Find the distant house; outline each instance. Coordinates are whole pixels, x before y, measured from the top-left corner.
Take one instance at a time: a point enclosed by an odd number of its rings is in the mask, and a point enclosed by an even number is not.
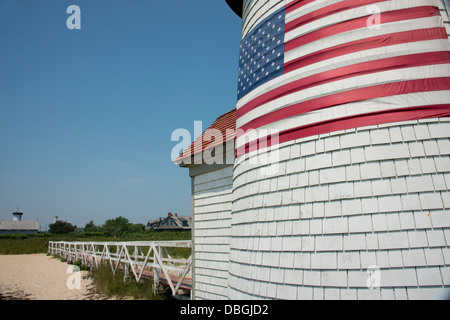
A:
[[[39,230],[39,221],[22,221],[22,217],[23,213],[19,212],[13,212],[13,221],[0,221],[0,234],[37,234]]]
[[[159,218],[155,220],[149,221],[146,228],[147,230],[164,231],[187,231],[191,230],[191,216],[179,216],[176,212],[173,216],[172,212],[167,214],[169,215],[165,218]]]

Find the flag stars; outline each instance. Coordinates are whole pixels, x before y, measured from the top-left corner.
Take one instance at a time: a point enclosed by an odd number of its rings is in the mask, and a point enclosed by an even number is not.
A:
[[[284,18],[284,14],[277,14],[263,22],[241,41],[238,87],[238,100],[255,88],[279,75],[282,70],[284,60],[279,58],[283,54],[284,48],[282,44],[284,35],[283,21],[280,20]],[[278,15],[281,18],[277,19]]]

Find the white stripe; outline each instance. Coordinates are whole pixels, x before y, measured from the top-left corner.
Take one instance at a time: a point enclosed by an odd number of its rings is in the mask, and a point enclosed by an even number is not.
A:
[[[258,1],[256,0],[244,0],[243,3],[243,18],[246,17],[254,1]]]
[[[302,102],[307,101],[334,94],[369,86],[373,86],[388,83],[402,81],[431,78],[436,77],[445,77],[450,75],[450,64],[435,65],[416,67],[394,70],[385,71],[358,76],[328,83],[303,90],[269,102],[254,109],[238,118],[236,124],[238,128],[249,122],[261,116],[285,107]]]
[[[246,19],[243,22],[242,35],[242,39],[249,33],[262,21],[270,15],[284,6],[284,1],[276,0],[271,0],[266,2],[258,1],[255,6],[251,10],[247,16],[250,19]],[[253,13],[258,12],[255,14]]]
[[[267,11],[268,7],[264,8],[269,2],[269,0],[264,0],[262,1],[260,0],[255,3],[251,3],[248,11],[246,16],[244,17],[242,30],[245,35],[249,32],[245,30],[252,26],[250,25],[256,24],[261,20],[262,20],[265,15],[265,11]],[[254,14],[257,13],[259,14]]]
[[[336,4],[340,2],[347,1],[345,0],[316,0],[293,11],[286,14],[286,23],[288,23],[296,19],[316,11],[323,8]]]
[[[372,37],[415,30],[431,28],[442,27],[442,19],[438,16],[431,17],[427,17],[410,20],[405,20],[383,24],[383,26],[379,29],[374,29],[364,28],[358,29],[328,37],[324,39],[306,44],[285,53],[285,63],[298,58],[321,50],[339,45]]]
[[[291,117],[290,118],[274,122],[260,128],[264,130],[258,138],[262,138],[265,133],[269,133],[276,129],[282,131],[310,124],[342,117],[381,111],[385,111],[400,108],[413,107],[427,105],[449,104],[450,91],[436,91],[434,92],[414,93],[392,96],[378,98],[365,101],[346,104],[314,111],[304,114]],[[244,135],[236,139],[236,148],[240,147],[249,142],[247,137],[252,137],[251,130]]]
[[[366,17],[370,15],[370,9],[373,5],[369,5],[352,9],[351,9],[328,16],[299,27],[285,34],[285,43],[299,37],[317,30],[343,22],[353,20],[362,17]],[[378,3],[377,6],[381,11],[381,15],[385,12],[424,6],[433,4],[435,0],[408,0],[408,2],[402,4],[401,1],[390,1]]]
[[[304,67],[279,77],[257,88],[255,93],[253,99],[260,95],[276,89],[281,86],[303,78],[331,70],[359,63],[404,55],[450,50],[450,42],[445,39],[438,39],[436,40],[430,40],[411,43],[407,43],[390,46],[388,51],[385,47],[377,48],[351,53],[315,63]],[[250,93],[243,98],[238,101],[237,106],[238,109],[247,103]]]
[[[382,12],[404,9],[411,7],[426,6],[437,6],[435,0],[399,0],[391,1],[393,0],[366,5],[367,6],[352,9],[348,9],[334,15],[330,15],[326,17],[311,23],[311,24],[318,21],[323,21],[321,23],[323,27],[341,22],[343,21],[350,20],[360,17],[374,14],[373,10],[367,10],[375,5]],[[309,4],[299,8],[292,12],[286,14],[286,23],[287,23],[311,13],[337,3],[342,2],[342,0],[324,0],[320,1],[315,1]],[[351,12],[351,11],[355,12],[349,16],[346,12]],[[340,14],[342,14],[341,19],[343,20],[338,20]]]

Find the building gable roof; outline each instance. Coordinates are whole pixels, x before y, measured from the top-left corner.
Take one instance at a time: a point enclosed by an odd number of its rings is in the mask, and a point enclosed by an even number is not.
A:
[[[37,221],[0,221],[0,230],[39,230],[39,222]]]
[[[155,220],[151,221],[148,222],[147,226],[152,228],[153,229],[158,230],[171,229],[186,230],[190,230],[191,228],[191,224],[192,218],[189,216],[170,215],[164,218],[159,218]]]
[[[214,121],[212,125],[205,130],[196,140],[177,157],[174,161],[176,163],[181,163],[183,160],[193,156],[204,151],[208,148],[211,148],[225,143],[230,140],[234,139],[235,135],[236,125],[236,109],[234,109],[220,116]],[[214,131],[209,129],[215,129],[219,130],[222,134],[222,141],[215,141],[213,135]]]

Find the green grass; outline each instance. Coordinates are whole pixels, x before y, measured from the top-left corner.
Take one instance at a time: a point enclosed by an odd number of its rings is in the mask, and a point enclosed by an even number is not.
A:
[[[26,254],[45,253],[47,252],[48,242],[54,240],[51,236],[29,235],[0,235],[0,254],[6,255],[15,254]]]
[[[191,240],[191,232],[147,232],[132,234],[122,237],[105,237],[100,235],[88,233],[84,234],[78,234],[56,235],[45,233],[34,235],[24,235],[20,234],[16,235],[0,235],[0,254],[6,255],[15,254],[24,254],[47,253],[49,241],[99,241],[103,242],[110,241],[114,241],[118,242],[123,241],[153,241],[186,240]],[[186,248],[171,248],[170,252],[177,256],[185,257],[189,256],[190,249]]]

